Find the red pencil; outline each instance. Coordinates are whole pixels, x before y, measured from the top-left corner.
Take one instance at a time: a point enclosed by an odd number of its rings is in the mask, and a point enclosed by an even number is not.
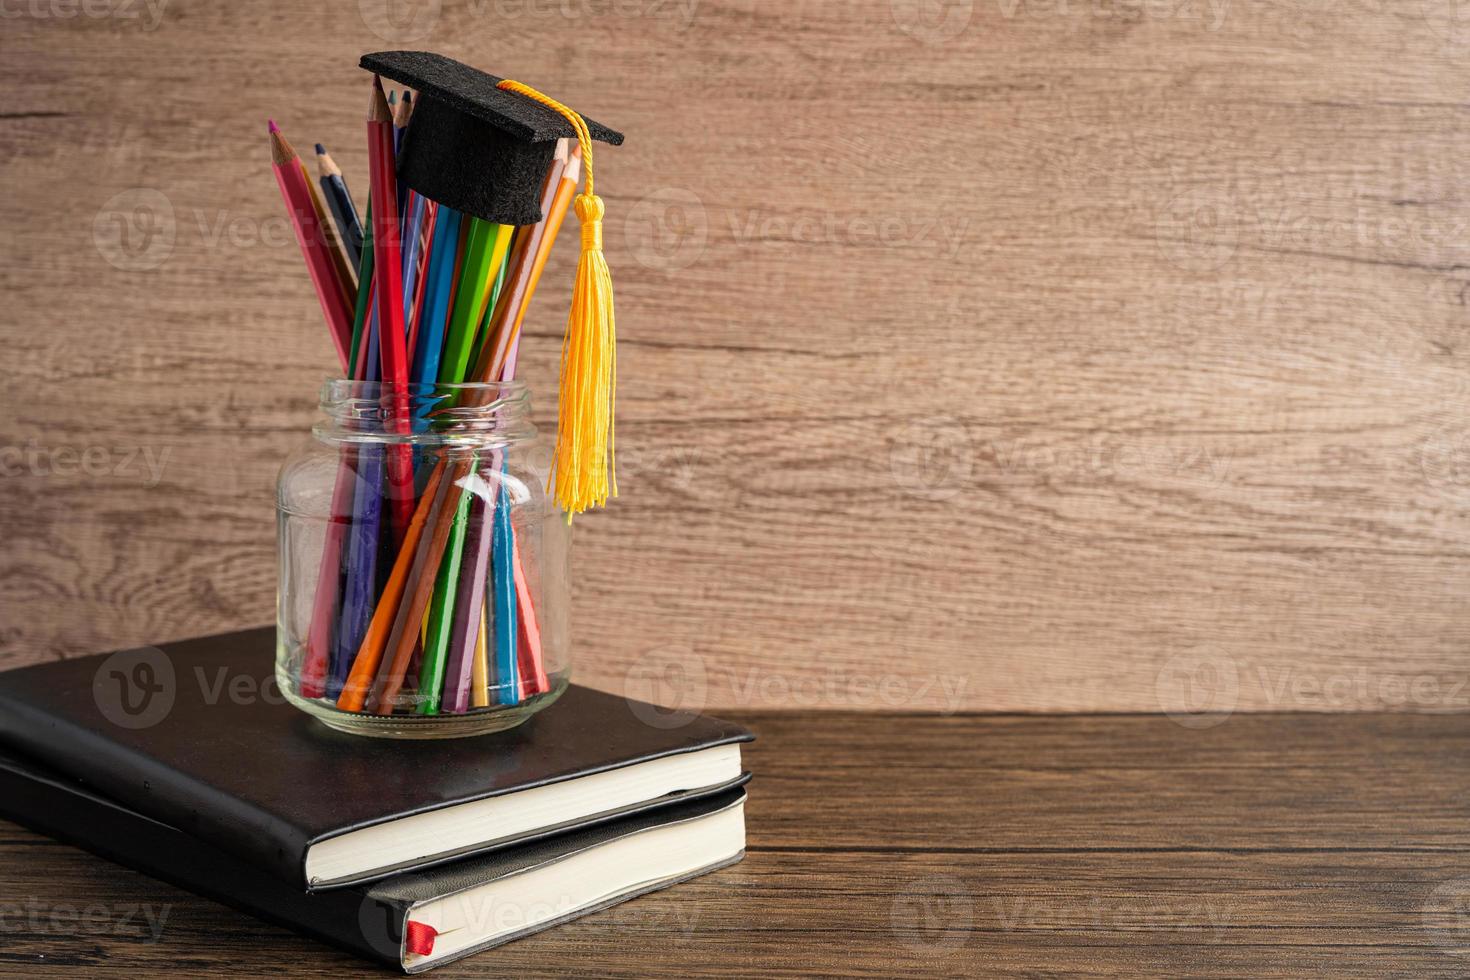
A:
[[[331,240],[321,226],[298,156],[273,121],[270,125],[273,167],[276,177],[344,372],[347,365],[353,318],[353,298],[349,297],[334,265]]]
[[[409,432],[409,405],[407,391],[409,372],[404,324],[401,235],[397,204],[393,122],[379,79],[375,75],[367,126],[374,244],[374,295],[378,316],[382,380],[392,384],[394,402],[391,409],[399,432]],[[402,545],[415,505],[411,448],[404,442],[388,446],[389,515],[395,545]]]

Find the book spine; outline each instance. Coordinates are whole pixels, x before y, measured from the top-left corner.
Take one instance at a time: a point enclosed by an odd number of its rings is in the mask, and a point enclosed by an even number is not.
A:
[[[308,841],[291,826],[192,780],[142,754],[131,752],[124,741],[32,708],[26,701],[0,688],[0,741],[91,787],[146,816],[173,825],[257,867],[269,869],[282,883],[305,890],[304,862]]]
[[[368,896],[365,889],[353,888],[315,894],[284,884],[272,876],[174,828],[112,804],[81,789],[30,774],[0,763],[0,815],[143,873],[364,957],[402,970],[401,942],[408,906]]]

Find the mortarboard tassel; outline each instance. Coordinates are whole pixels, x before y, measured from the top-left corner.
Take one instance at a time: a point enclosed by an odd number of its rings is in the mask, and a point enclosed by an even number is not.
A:
[[[609,492],[616,497],[614,438],[615,368],[615,327],[612,281],[602,250],[603,201],[594,194],[591,138],[582,117],[574,110],[521,83],[508,79],[498,82],[498,87],[533,99],[561,114],[575,129],[582,152],[586,176],[586,192],[575,197],[574,208],[581,224],[582,242],[568,324],[562,351],[559,397],[558,435],[553,469],[556,500],[569,516],[606,503]]]

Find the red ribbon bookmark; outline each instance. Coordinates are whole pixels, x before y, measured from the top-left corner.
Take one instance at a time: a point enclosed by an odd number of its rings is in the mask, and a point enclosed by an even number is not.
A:
[[[435,940],[438,934],[436,929],[426,923],[407,921],[404,941],[406,950],[410,953],[421,956],[428,956],[432,954]]]

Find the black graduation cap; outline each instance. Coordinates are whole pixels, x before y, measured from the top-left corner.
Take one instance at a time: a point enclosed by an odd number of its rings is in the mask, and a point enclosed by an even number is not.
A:
[[[495,223],[518,225],[534,224],[542,219],[538,199],[559,138],[576,138],[576,131],[561,114],[521,94],[496,88],[502,79],[438,54],[421,51],[386,51],[363,55],[359,66],[415,90],[414,109],[397,162],[397,175],[408,187],[444,205]],[[584,117],[591,138],[614,145],[622,144],[622,134]]]

